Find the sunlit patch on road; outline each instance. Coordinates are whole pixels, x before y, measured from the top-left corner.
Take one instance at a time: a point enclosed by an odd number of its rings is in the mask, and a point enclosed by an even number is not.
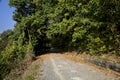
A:
[[[58,65],[59,69],[60,68],[64,67],[62,65]]]
[[[72,77],[71,80],[84,80],[79,77]]]
[[[76,73],[74,72],[78,72],[75,70],[71,70],[71,72]]]

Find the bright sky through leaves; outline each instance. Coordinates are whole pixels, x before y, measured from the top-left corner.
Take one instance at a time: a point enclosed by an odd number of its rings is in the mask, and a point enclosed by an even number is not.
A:
[[[14,9],[15,8],[10,7],[8,4],[9,0],[0,0],[0,33],[1,33],[6,30],[9,29],[13,29],[14,27],[15,21],[13,21],[12,17]]]

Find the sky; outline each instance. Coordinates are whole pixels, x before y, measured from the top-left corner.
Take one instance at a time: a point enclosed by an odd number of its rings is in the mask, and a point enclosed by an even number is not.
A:
[[[13,29],[15,24],[15,22],[12,17],[13,15],[13,11],[16,10],[8,5],[9,0],[0,0],[0,33],[1,33],[6,30],[9,29]]]

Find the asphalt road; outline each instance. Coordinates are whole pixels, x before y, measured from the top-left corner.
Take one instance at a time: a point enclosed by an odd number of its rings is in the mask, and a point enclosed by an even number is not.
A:
[[[42,74],[37,80],[119,80],[114,78],[116,77],[108,75],[107,75],[100,70],[92,66],[85,64],[81,63],[77,63],[73,61],[71,61],[62,57],[56,56],[59,54],[52,54],[51,57],[44,59],[43,65],[41,67],[43,71]]]

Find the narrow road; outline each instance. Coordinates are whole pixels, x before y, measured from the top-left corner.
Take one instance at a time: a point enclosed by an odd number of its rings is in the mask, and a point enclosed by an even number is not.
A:
[[[43,71],[41,77],[38,77],[40,78],[36,80],[118,80],[116,79],[115,78],[115,77],[108,75],[107,75],[98,69],[92,66],[85,64],[81,63],[77,63],[73,61],[71,61],[62,57],[58,56],[60,54],[51,54],[49,55],[53,57],[51,57],[44,59],[43,64],[41,67]]]

